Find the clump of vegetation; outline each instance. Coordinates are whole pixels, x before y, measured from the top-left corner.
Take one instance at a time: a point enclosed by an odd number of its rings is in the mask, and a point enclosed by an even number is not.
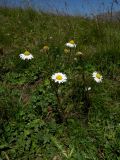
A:
[[[1,73],[0,92],[1,96],[0,117],[0,158],[3,160],[13,159],[25,160],[30,159],[41,160],[62,160],[67,159],[72,160],[89,159],[94,160],[100,159],[119,160],[120,154],[120,112],[119,108],[120,104],[119,98],[120,92],[119,88],[120,72],[119,68],[120,62],[120,22],[109,22],[93,19],[90,20],[85,18],[56,15],[44,13],[38,13],[30,9],[23,10],[21,9],[14,9],[0,8],[0,16],[2,24],[0,27],[0,52],[1,60],[0,67]]]

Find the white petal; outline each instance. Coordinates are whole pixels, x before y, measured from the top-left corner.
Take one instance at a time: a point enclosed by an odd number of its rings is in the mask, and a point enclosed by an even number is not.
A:
[[[31,54],[27,56],[28,55],[24,55],[23,53],[19,55],[21,59],[26,60],[24,59],[28,59],[28,60],[33,58],[33,56]]]
[[[26,58],[27,59],[29,60],[33,58],[33,55],[31,54],[29,55],[27,55]]]
[[[92,77],[96,77],[97,72],[95,72],[97,71],[93,72]]]
[[[21,59],[25,60],[25,55],[23,54],[21,54],[19,55]]]
[[[102,82],[101,81],[101,79],[95,78],[93,79],[98,83]]]
[[[34,57],[31,55],[29,55],[28,58],[31,59]]]
[[[91,89],[91,87],[85,87],[86,92],[87,91],[90,91]]]
[[[87,91],[88,89],[88,91],[91,90],[91,87],[88,87]]]
[[[56,76],[54,75],[53,74],[51,78],[54,80],[56,79]]]

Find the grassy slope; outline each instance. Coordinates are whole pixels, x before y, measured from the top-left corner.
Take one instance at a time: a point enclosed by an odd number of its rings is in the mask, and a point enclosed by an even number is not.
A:
[[[5,160],[7,156],[11,159],[28,160],[26,159],[47,160],[54,159],[86,160],[84,159],[93,160],[103,159],[112,160],[120,160],[120,118],[119,87],[120,73],[119,69],[120,61],[120,25],[118,22],[114,23],[108,23],[96,20],[90,20],[77,17],[61,16],[50,15],[41,13],[39,14],[30,9],[25,11],[18,9],[6,9],[0,8],[0,17],[1,21],[0,30],[0,51],[1,61],[0,65],[1,71],[0,94],[1,92],[0,123],[1,127],[0,134],[0,144],[1,158]],[[65,43],[70,39],[74,39],[77,44],[77,51],[82,51],[85,55],[86,65],[86,69],[89,73],[95,70],[101,71],[104,78],[102,85],[96,85],[91,93],[91,97],[92,105],[89,114],[89,122],[87,127],[83,125],[83,121],[79,112],[75,107],[76,113],[73,108],[73,116],[70,116],[67,121],[61,124],[56,123],[53,113],[48,114],[48,108],[52,106],[54,108],[56,105],[56,101],[53,92],[49,86],[49,82],[46,74],[45,73],[48,69],[46,65],[48,61],[46,55],[40,52],[41,48],[45,45],[49,45],[51,57],[58,57],[55,62],[51,66],[49,76],[56,71],[65,71],[61,66],[61,59],[63,52]],[[19,58],[19,53],[23,52],[26,48],[34,55],[35,59],[28,64],[24,64]],[[66,69],[65,72],[69,73]],[[65,89],[67,93],[67,87]]]

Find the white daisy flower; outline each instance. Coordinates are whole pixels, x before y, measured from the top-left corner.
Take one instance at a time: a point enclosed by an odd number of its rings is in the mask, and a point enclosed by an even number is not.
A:
[[[21,59],[25,60],[29,60],[33,58],[34,58],[32,54],[28,51],[24,51],[26,52],[22,53],[19,55]]]
[[[73,40],[69,41],[67,44],[66,42],[66,46],[72,48],[76,48],[76,45],[74,41]]]
[[[65,74],[61,73],[56,73],[54,74],[53,74],[51,78],[53,79],[51,80],[55,80],[53,81],[60,83],[58,84],[63,83],[67,81],[67,76]]]
[[[103,78],[102,75],[95,71],[96,72],[93,72],[92,76],[97,83],[103,82],[102,81]]]

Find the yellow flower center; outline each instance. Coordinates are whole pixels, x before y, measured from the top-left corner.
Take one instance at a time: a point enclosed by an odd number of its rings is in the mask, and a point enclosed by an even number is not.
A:
[[[96,76],[99,80],[101,77],[102,76],[98,73],[97,72]]]
[[[68,43],[73,44],[74,44],[76,43],[72,40]]]
[[[30,53],[29,51],[25,51],[24,54],[25,55],[27,56],[31,54]]]
[[[58,80],[62,80],[62,76],[61,75],[57,75],[56,78]]]

